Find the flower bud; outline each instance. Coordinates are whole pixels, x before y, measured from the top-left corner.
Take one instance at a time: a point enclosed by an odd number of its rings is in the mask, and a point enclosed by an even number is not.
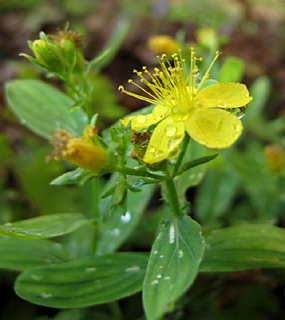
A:
[[[64,68],[64,62],[65,64],[63,57],[61,53],[61,49],[55,44],[48,40],[35,40],[32,45],[32,49],[35,55],[35,57],[38,63],[43,67],[47,69],[52,72],[59,73],[59,74],[63,72]]]
[[[51,155],[55,160],[65,159],[77,166],[80,167],[91,170],[98,173],[102,173],[108,169],[108,165],[107,152],[103,147],[96,145],[91,138],[97,135],[97,129],[92,127],[93,126],[88,125],[83,134],[83,138],[77,138],[73,137],[69,131],[65,130],[59,130],[54,133],[52,137],[52,143],[55,147],[55,149]]]
[[[153,51],[156,53],[161,54],[163,53],[168,54],[172,54],[177,51],[178,47],[178,45],[175,39],[169,36],[165,35],[157,35],[159,36],[154,36],[149,39],[148,43],[148,47]]]
[[[268,144],[270,145],[265,146],[264,151],[265,157],[270,167],[273,171],[278,173],[281,172],[283,165],[283,157],[282,150],[278,145],[272,144]]]

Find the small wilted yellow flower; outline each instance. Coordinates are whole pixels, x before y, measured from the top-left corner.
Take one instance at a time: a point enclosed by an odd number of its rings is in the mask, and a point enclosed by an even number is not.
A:
[[[93,127],[89,124],[85,130],[82,138],[77,138],[73,137],[69,131],[65,130],[59,130],[54,133],[52,137],[52,143],[55,147],[55,150],[51,153],[55,160],[65,159],[77,166],[97,172],[107,169],[108,164],[107,159],[107,154],[106,150],[99,146],[95,145],[91,138],[97,135],[97,129]]]
[[[209,71],[220,54],[218,51],[215,57],[198,86],[195,86],[195,79],[198,73],[198,69],[196,65],[196,61],[202,58],[196,58],[193,47],[191,50],[191,71],[188,71],[185,61],[182,57],[180,52],[173,55],[174,61],[174,66],[171,65],[164,54],[159,60],[162,71],[155,67],[155,73],[151,74],[146,67],[143,67],[144,72],[151,78],[151,82],[146,79],[142,72],[134,71],[140,78],[142,82],[150,88],[151,92],[146,90],[131,80],[128,80],[146,93],[148,97],[141,96],[125,90],[121,85],[119,91],[150,103],[156,105],[151,114],[145,115],[139,115],[123,119],[122,123],[127,126],[130,121],[132,130],[143,130],[157,123],[150,140],[143,161],[147,163],[155,163],[174,156],[178,150],[179,146],[185,135],[185,130],[194,140],[207,147],[220,149],[226,148],[233,144],[241,134],[243,128],[240,120],[228,111],[229,109],[241,107],[249,103],[252,99],[245,85],[238,83],[219,83],[203,88],[204,85],[209,76]]]
[[[159,54],[163,53],[167,54],[171,54],[175,53],[178,49],[178,47],[177,43],[175,39],[169,36],[165,35],[158,35],[150,38],[148,42],[148,47],[153,51]]]
[[[264,151],[265,156],[268,163],[271,169],[275,172],[280,172],[282,171],[283,163],[283,157],[282,150],[278,145],[272,144],[268,144],[270,145],[265,146]]]

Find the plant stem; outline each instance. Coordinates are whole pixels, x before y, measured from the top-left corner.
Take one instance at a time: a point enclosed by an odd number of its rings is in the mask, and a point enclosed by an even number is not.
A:
[[[176,189],[174,182],[172,178],[168,178],[170,179],[165,180],[167,195],[169,196],[167,197],[171,210],[175,216],[179,217],[181,213],[179,201]]]
[[[174,178],[177,174],[179,169],[184,156],[187,149],[188,144],[190,140],[190,138],[188,134],[186,132],[186,135],[185,135],[181,151],[178,158],[172,174],[172,178]]]
[[[94,226],[93,243],[93,253],[96,253],[97,247],[98,238],[99,234],[99,230],[100,222],[99,224],[100,216],[100,211],[99,204],[100,196],[99,177],[95,177],[92,179],[93,183],[93,209],[94,219],[96,223],[95,228]]]

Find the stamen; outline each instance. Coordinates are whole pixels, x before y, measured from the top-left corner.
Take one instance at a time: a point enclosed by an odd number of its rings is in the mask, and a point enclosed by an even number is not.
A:
[[[209,73],[211,69],[215,62],[222,53],[223,52],[217,51],[216,50],[216,55],[213,60],[212,62],[208,68],[201,81],[197,89],[197,95],[203,86],[205,82],[209,77]]]

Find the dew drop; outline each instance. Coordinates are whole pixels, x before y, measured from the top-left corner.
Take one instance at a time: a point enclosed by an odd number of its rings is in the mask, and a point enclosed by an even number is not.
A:
[[[8,227],[12,226],[12,223],[8,222],[3,225]]]
[[[163,118],[163,116],[162,111],[160,107],[155,107],[152,112],[152,114],[155,120],[159,120]]]
[[[159,281],[157,280],[153,280],[151,284],[151,285],[155,285],[159,283]]]
[[[167,125],[165,128],[165,132],[166,136],[170,137],[174,136],[177,130],[176,126],[171,124],[172,125]]]
[[[160,254],[160,258],[163,258],[165,256],[161,255]]]
[[[178,253],[179,258],[182,258],[183,256],[183,251],[180,249]]]
[[[143,115],[139,115],[136,117],[137,121],[141,124],[144,124],[146,121],[146,117]]]
[[[156,276],[158,277],[156,278],[161,279],[162,276],[160,274]]]
[[[139,272],[140,271],[140,267],[138,266],[132,266],[134,267],[130,267],[125,270],[127,272]]]
[[[32,279],[37,281],[41,279],[41,276],[35,274],[31,275],[31,277]]]
[[[120,219],[122,223],[128,223],[131,219],[131,215],[129,211],[127,211],[125,215],[122,215]]]
[[[43,292],[39,295],[41,295],[41,297],[46,298],[51,298],[53,295],[49,293]]]
[[[112,230],[112,235],[115,236],[119,236],[120,232],[121,231],[117,228],[116,228]]]
[[[155,249],[154,254],[157,254],[159,252],[156,250]]]
[[[240,128],[239,124],[235,124],[234,129],[236,132],[240,132]]]
[[[25,235],[29,233],[24,229],[20,227],[14,227],[16,228],[12,228],[11,231],[16,233]]]
[[[173,244],[175,240],[175,230],[174,225],[171,225],[169,232],[169,244]]]
[[[88,272],[95,272],[97,269],[94,267],[89,267],[91,268],[86,268],[85,271]]]
[[[172,139],[169,141],[169,148],[171,148],[171,149],[175,147],[177,143],[178,140]]]
[[[167,276],[163,279],[168,280],[170,280],[170,278],[171,277]]]

